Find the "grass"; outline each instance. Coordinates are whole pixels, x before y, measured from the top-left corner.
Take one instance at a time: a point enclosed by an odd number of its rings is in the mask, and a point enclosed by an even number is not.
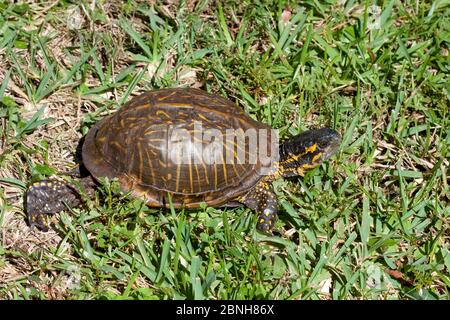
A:
[[[150,4],[143,1],[68,1],[12,3],[0,0],[0,241],[0,299],[424,299],[450,299],[449,208],[449,70],[450,8],[447,1],[304,1],[299,6],[296,1],[187,1]],[[242,106],[249,115],[278,129],[283,139],[313,127],[330,126],[343,134],[341,151],[326,164],[307,173],[303,179],[278,181],[274,184],[282,211],[273,238],[255,232],[255,215],[247,208],[223,209],[204,207],[194,211],[154,209],[120,192],[115,182],[104,182],[93,200],[88,200],[85,208],[74,208],[55,216],[53,230],[45,234],[28,228],[23,209],[23,194],[28,184],[48,176],[63,176],[80,160],[76,150],[80,139],[94,123],[137,94],[147,89],[182,86],[199,87],[226,97]]]

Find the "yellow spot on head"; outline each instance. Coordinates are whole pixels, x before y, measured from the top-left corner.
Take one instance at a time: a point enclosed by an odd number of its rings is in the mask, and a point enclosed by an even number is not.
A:
[[[305,155],[310,153],[314,153],[315,152],[317,148],[317,144],[314,144],[307,148],[306,148],[305,152],[297,154],[291,154],[290,157],[284,162],[288,163],[296,161],[301,157]]]
[[[313,157],[312,161],[313,163],[317,163],[317,160],[321,158],[322,154],[320,151],[319,153],[318,153]]]
[[[306,149],[305,153],[311,153],[315,152],[316,148],[317,148],[317,144],[314,144],[312,145]]]

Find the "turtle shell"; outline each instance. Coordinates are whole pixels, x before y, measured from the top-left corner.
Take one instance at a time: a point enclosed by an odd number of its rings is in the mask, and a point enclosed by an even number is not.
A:
[[[232,135],[216,135],[230,129],[243,133],[249,130],[266,129],[268,141],[272,135],[270,127],[251,118],[242,110],[227,99],[196,89],[183,89],[179,88],[148,91],[132,99],[113,114],[104,118],[89,130],[82,148],[83,163],[96,180],[102,177],[117,178],[123,191],[131,191],[136,196],[145,197],[149,206],[163,207],[170,205],[167,197],[169,193],[174,207],[196,208],[203,202],[211,206],[225,205],[244,193],[256,184],[261,177],[262,170],[271,166],[271,162],[249,161],[250,153],[257,153],[259,146],[249,146],[249,139],[245,139],[245,150],[236,150],[240,147],[226,138],[234,139]],[[246,161],[236,161],[238,154],[246,156]],[[223,157],[231,154],[234,161]],[[266,146],[270,154],[271,143]],[[229,151],[230,142],[234,149]]]

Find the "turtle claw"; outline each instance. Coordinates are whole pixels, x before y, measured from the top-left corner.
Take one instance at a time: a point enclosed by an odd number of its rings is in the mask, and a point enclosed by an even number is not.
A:
[[[48,232],[49,228],[49,223],[48,218],[45,214],[41,214],[33,212],[29,212],[28,215],[28,221],[29,225],[32,230],[36,227],[39,231]]]
[[[272,237],[274,234],[272,229],[265,229],[259,228],[257,225],[257,231],[266,236]]]

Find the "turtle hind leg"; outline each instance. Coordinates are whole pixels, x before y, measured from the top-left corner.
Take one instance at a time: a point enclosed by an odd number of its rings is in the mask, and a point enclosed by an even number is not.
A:
[[[30,228],[35,226],[42,231],[48,231],[47,215],[53,214],[61,211],[66,208],[65,203],[71,207],[78,206],[81,202],[81,197],[78,191],[70,184],[54,180],[42,180],[42,181],[35,183],[29,187],[26,193],[25,204],[26,211]]]

